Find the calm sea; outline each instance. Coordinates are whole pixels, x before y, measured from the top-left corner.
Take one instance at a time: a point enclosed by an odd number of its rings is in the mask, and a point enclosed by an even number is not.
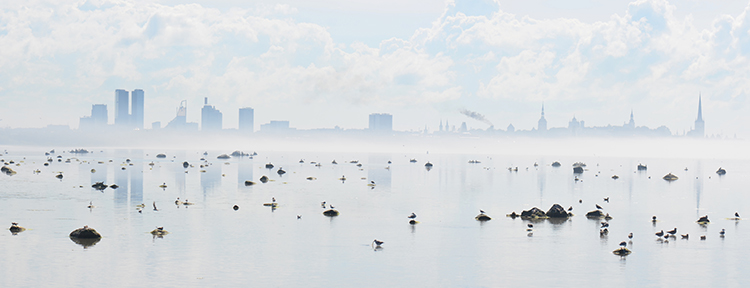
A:
[[[217,159],[217,155],[231,151],[187,151],[120,149],[97,149],[87,154],[73,154],[59,150],[47,157],[43,149],[19,148],[5,150],[1,158],[18,173],[12,176],[0,175],[0,218],[9,227],[13,221],[28,229],[16,235],[0,232],[0,287],[76,286],[87,287],[201,286],[258,287],[499,287],[523,286],[576,287],[742,287],[750,283],[749,249],[750,221],[729,219],[736,212],[750,220],[750,165],[745,159],[673,157],[667,158],[624,158],[593,156],[560,157],[504,154],[288,152],[257,151],[258,156]],[[574,217],[562,222],[539,221],[527,232],[528,221],[508,218],[504,215],[536,207],[546,210],[556,203],[573,208]],[[87,248],[70,240],[68,233],[85,225],[95,228],[104,238]],[[612,216],[606,237],[600,235],[601,220],[589,220],[583,215],[598,204]],[[624,258],[612,253],[631,231],[635,235],[628,246],[634,253]],[[658,240],[654,233],[675,228],[690,239]],[[323,216],[323,200],[341,213],[336,217]],[[572,170],[573,162],[587,163],[586,171],[576,177]],[[481,208],[493,219],[484,223],[473,220]],[[90,186],[99,181],[120,186],[99,191]],[[148,232],[160,226],[170,233],[159,239]],[[712,222],[702,227],[695,220],[707,214]],[[679,180],[667,183],[662,177],[671,171]],[[407,215],[417,213],[418,225],[409,225]],[[381,249],[373,249],[373,239],[384,241]],[[178,197],[195,205],[174,205]],[[639,162],[648,166],[648,171],[635,171]],[[275,209],[262,205],[274,199],[278,205]],[[728,171],[723,177],[714,172],[721,166]],[[257,180],[263,175],[271,178],[267,184]],[[43,166],[49,156],[54,159],[49,166]],[[427,161],[435,165],[430,171],[425,168]],[[265,163],[273,163],[274,169],[265,169]],[[288,173],[279,176],[279,166]],[[258,184],[245,186],[246,179]],[[562,167],[550,166],[558,160]],[[183,169],[184,160],[192,166]]]

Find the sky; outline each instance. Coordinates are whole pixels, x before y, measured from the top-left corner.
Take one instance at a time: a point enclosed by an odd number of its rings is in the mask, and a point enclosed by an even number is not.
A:
[[[57,1],[29,1],[0,2],[0,127],[21,128],[61,124],[76,128],[80,117],[90,115],[91,104],[107,104],[111,123],[114,118],[114,89],[145,90],[145,127],[158,120],[164,125],[173,118],[181,100],[188,100],[188,122],[199,122],[203,96],[224,114],[224,128],[237,128],[239,107],[254,107],[256,128],[272,120],[289,120],[291,127],[304,129],[340,127],[346,129],[366,129],[369,113],[391,113],[395,130],[437,130],[441,120],[457,126],[464,121],[470,128],[485,129],[490,125],[461,114],[464,109],[482,114],[496,128],[534,129],[543,103],[549,127],[564,127],[573,116],[591,126],[622,125],[633,111],[636,125],[654,128],[664,125],[677,135],[691,129],[696,118],[698,97],[702,97],[706,133],[750,138],[750,107],[747,102],[750,84],[750,25],[748,1],[616,1],[396,0],[183,1],[101,0]]]

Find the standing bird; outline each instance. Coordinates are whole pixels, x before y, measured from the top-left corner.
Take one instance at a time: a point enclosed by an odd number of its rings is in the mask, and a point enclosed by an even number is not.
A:
[[[573,209],[573,207],[571,206],[566,210],[568,211],[572,211]]]
[[[480,209],[481,210],[479,210],[481,214],[485,214],[485,211],[484,211]]]
[[[677,228],[672,229],[674,230],[665,231],[668,233],[672,235],[675,235],[677,232]]]
[[[596,204],[595,205],[598,210],[602,210],[603,209],[600,205]]]
[[[90,204],[86,207],[90,209],[91,209],[95,207],[92,203],[92,201],[90,201]]]
[[[654,216],[652,216],[652,222],[657,222],[657,218],[654,214]]]
[[[609,197],[605,197],[607,198],[603,198],[604,201],[609,203]]]
[[[301,215],[297,215],[297,219],[301,219]]]
[[[380,241],[376,239],[374,239],[371,245],[374,244],[376,248],[381,247],[381,246],[384,242],[385,241]]]
[[[628,246],[626,245],[628,244],[624,241],[623,241],[619,243],[619,246],[624,247]]]
[[[411,213],[411,215],[407,217],[410,219],[414,219],[418,216],[414,213]]]
[[[153,208],[154,211],[158,211],[157,206],[156,208],[155,200],[153,203],[154,210]]]
[[[633,238],[633,233],[632,232],[628,234],[628,238],[631,239]]]
[[[276,202],[276,201],[275,197],[272,197],[272,202]]]
[[[321,203],[321,207],[324,208],[326,207],[326,201],[322,201]]]
[[[735,212],[734,216],[735,214],[735,217],[740,218],[740,214],[739,216],[738,212]]]
[[[725,230],[723,227],[722,229],[719,233],[721,237],[724,237],[725,235]]]
[[[601,228],[605,228],[609,227],[609,223],[607,222],[601,222]]]
[[[683,239],[689,239],[689,234],[682,234],[681,237]]]
[[[654,234],[658,237],[662,237],[664,235],[664,231],[662,229],[661,231]]]

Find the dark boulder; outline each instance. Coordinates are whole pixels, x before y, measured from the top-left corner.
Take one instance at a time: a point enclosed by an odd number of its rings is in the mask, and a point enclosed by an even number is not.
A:
[[[600,219],[605,217],[605,214],[600,210],[595,210],[588,212],[586,215],[587,218]]]
[[[97,190],[103,190],[107,188],[109,186],[101,182],[97,182],[94,184],[92,184],[92,188],[95,188]]]
[[[190,164],[186,161],[184,163],[183,161],[183,166],[184,168],[188,168]]]
[[[491,217],[487,215],[482,213],[482,214],[477,215],[475,218],[475,220],[485,222],[483,221],[487,221],[491,220]]]
[[[322,213],[326,216],[332,217],[337,216],[339,215],[339,211],[331,209],[325,211]]]
[[[562,206],[558,204],[554,204],[546,213],[546,216],[552,218],[565,218],[569,217],[568,213],[567,212]]]
[[[263,183],[264,183],[268,182],[269,178],[267,176],[263,175],[259,180]]]
[[[102,237],[96,230],[87,226],[82,227],[84,228],[79,228],[71,232],[69,236],[71,238],[92,239],[97,239]]]
[[[245,183],[245,186],[249,186],[257,184],[256,183],[252,181],[246,180],[248,181],[243,182]]]
[[[536,207],[531,208],[533,209],[522,211],[521,216],[523,218],[538,218],[545,217],[546,215],[544,211]]]
[[[583,167],[577,166],[575,167],[573,167],[573,172],[577,174],[580,174],[584,172],[584,171]]]

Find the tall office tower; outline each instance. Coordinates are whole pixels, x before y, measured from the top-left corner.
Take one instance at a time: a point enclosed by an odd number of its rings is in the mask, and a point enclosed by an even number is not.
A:
[[[222,129],[222,113],[213,106],[207,104],[208,99],[206,96],[204,99],[204,106],[201,111],[201,131],[217,131]]]
[[[123,127],[129,126],[130,121],[129,120],[129,95],[128,91],[120,89],[116,89],[115,92],[115,117],[114,121],[115,125]]]
[[[108,117],[107,106],[104,104],[94,104],[93,106],[92,104],[91,117],[93,122],[92,124],[98,127],[102,127],[107,125],[108,123]]]
[[[392,115],[384,113],[380,114],[380,113],[369,114],[369,130],[374,131],[392,131]]]
[[[247,107],[245,108],[240,108],[239,111],[239,130],[244,132],[248,132],[252,133],[254,130],[254,112],[253,108]]]
[[[131,107],[130,125],[135,129],[144,129],[144,91],[140,89],[136,89],[131,92],[131,103],[132,109]]]
[[[538,122],[538,131],[546,131],[547,129],[547,122],[544,116],[544,106],[542,105],[541,113],[541,117]]]

